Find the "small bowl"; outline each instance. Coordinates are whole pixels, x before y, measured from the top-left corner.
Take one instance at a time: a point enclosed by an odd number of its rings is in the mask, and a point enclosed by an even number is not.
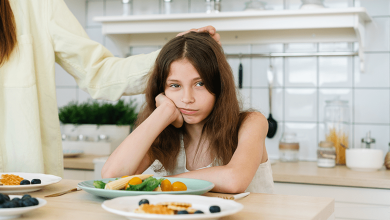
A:
[[[384,161],[383,151],[379,149],[347,149],[346,152],[346,166],[351,169],[353,170],[362,171],[375,171],[382,168]]]

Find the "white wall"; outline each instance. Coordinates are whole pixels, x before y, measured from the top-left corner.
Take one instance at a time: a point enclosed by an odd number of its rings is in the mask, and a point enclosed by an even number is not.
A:
[[[273,116],[279,123],[279,128],[275,137],[266,141],[268,152],[271,158],[278,158],[278,142],[283,131],[287,130],[297,132],[300,140],[301,148],[301,159],[308,160],[315,160],[317,143],[324,139],[323,111],[325,100],[332,99],[338,95],[343,99],[348,100],[351,110],[351,134],[352,145],[360,144],[360,140],[369,129],[377,142],[377,147],[387,151],[390,133],[390,65],[390,0],[325,0],[326,6],[333,8],[363,6],[373,18],[373,22],[366,25],[366,73],[359,73],[357,58],[347,57],[291,58],[276,58],[274,62],[277,72],[273,101]],[[118,51],[109,39],[101,34],[101,25],[91,19],[95,16],[112,15],[118,15],[122,14],[121,0],[64,0],[85,28],[91,39],[104,44],[114,55],[119,56]],[[245,106],[257,109],[267,116],[269,112],[266,72],[269,64],[269,58],[242,59],[244,74],[243,88],[241,92],[244,100]],[[313,51],[352,51],[358,48],[358,44],[344,43],[329,43],[311,44],[304,43],[300,44],[244,45],[223,45],[225,53],[250,53],[277,52]],[[78,88],[73,78],[57,66],[56,73],[58,107],[62,106],[73,100],[83,102],[90,98],[88,94]],[[163,0],[133,0],[133,14],[156,14],[162,11]],[[173,0],[172,13],[191,13],[204,11],[204,0]],[[278,10],[299,9],[301,0],[262,0],[268,2],[267,9]],[[222,0],[222,11],[238,11],[244,9],[246,0]],[[147,53],[158,49],[160,47],[134,47],[128,49],[131,54]],[[228,59],[237,80],[239,59]],[[138,100],[143,101],[142,96],[137,96]]]

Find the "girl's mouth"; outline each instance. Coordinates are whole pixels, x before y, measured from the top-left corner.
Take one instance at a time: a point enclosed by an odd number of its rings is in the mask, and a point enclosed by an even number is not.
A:
[[[179,109],[182,114],[189,115],[195,114],[198,110],[191,109],[187,109],[181,108]]]

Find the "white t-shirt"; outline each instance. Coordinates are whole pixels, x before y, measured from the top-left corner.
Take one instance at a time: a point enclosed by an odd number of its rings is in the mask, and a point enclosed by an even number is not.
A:
[[[246,191],[246,192],[261,193],[266,193],[270,194],[274,193],[274,185],[272,173],[271,164],[269,160],[261,164],[260,165]],[[177,157],[177,160],[175,168],[172,172],[165,172],[159,174],[163,175],[175,175],[190,171],[186,167],[186,155],[185,151],[184,142],[181,138],[181,144],[180,151]],[[163,166],[160,162],[156,160],[154,165],[159,166]],[[212,166],[212,164],[207,166],[199,169],[207,168]]]

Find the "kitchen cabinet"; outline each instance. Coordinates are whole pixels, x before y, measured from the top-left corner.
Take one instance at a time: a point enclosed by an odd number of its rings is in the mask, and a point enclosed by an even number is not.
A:
[[[384,167],[380,170],[375,172],[361,172],[351,170],[345,166],[337,166],[334,168],[318,168],[315,162],[281,163],[272,164],[273,176],[275,183],[275,193],[280,194],[322,197],[330,197],[335,199],[335,219],[390,219],[390,171],[385,170]]]

